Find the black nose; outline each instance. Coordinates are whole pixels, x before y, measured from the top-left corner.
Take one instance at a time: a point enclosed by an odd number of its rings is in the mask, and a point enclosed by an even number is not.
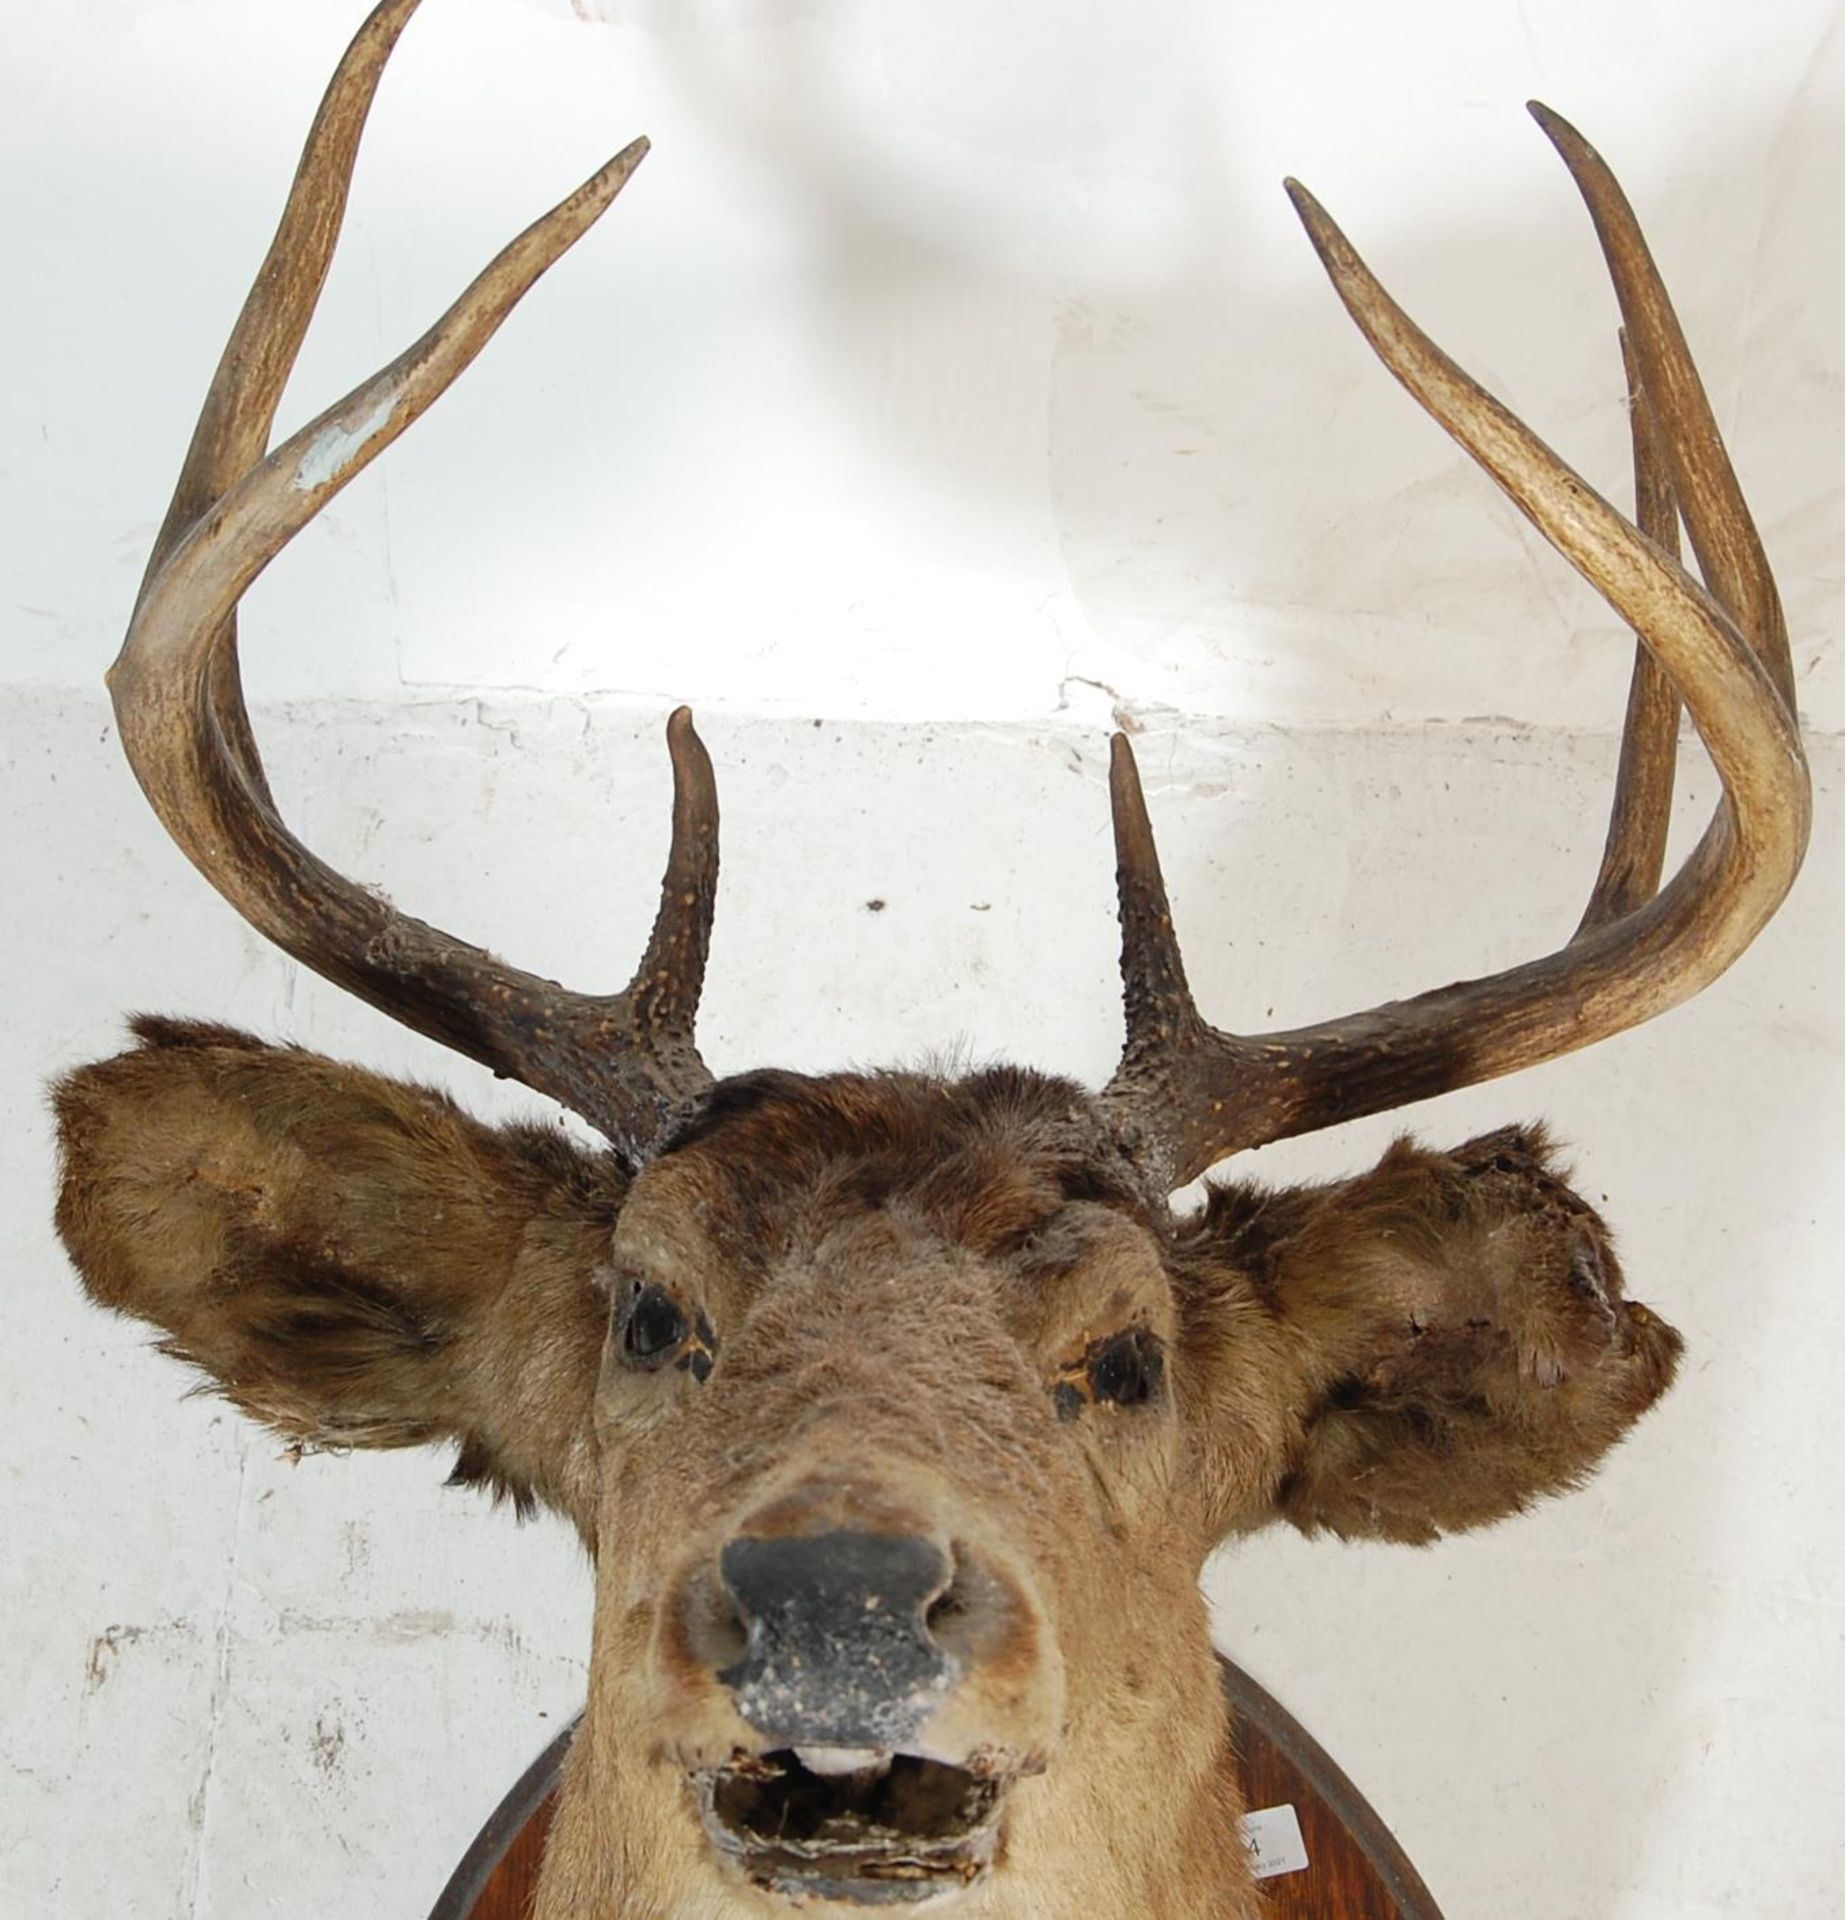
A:
[[[943,1546],[917,1536],[837,1531],[780,1538],[738,1537],[720,1551],[720,1575],[747,1636],[743,1658],[718,1676],[732,1691],[743,1717],[778,1744],[894,1749],[919,1730],[959,1674],[960,1662],[934,1639],[927,1612],[954,1580],[954,1563]]]

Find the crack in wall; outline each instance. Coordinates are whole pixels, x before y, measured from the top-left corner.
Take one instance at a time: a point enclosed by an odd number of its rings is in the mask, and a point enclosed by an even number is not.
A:
[[[189,1920],[199,1920],[221,1727],[229,1692],[234,1600],[248,1507],[247,1499],[254,1434],[241,1439],[231,1542],[216,1631],[214,1664],[208,1704],[205,1749],[199,1780],[187,1808],[193,1839],[188,1855],[182,1891],[182,1911]]]

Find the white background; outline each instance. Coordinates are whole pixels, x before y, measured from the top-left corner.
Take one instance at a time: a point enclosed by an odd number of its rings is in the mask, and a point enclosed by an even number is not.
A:
[[[1370,361],[1323,281],[1276,183],[1296,171],[1443,343],[1617,495],[1627,466],[1612,304],[1574,190],[1518,104],[1535,92],[1576,120],[1622,173],[1671,282],[1786,590],[1820,788],[1817,839],[1800,892],[1754,952],[1698,1004],[1592,1053],[1409,1115],[1432,1138],[1548,1113],[1617,1223],[1633,1284],[1691,1338],[1683,1383],[1585,1495],[1433,1553],[1255,1542],[1211,1569],[1220,1640],[1296,1711],[1378,1804],[1452,1917],[1828,1915],[1845,1880],[1839,1349],[1839,730],[1845,38],[1833,6],[1042,4],[428,0],[382,90],[340,262],[281,424],[288,429],[399,350],[505,238],[639,130],[657,149],[609,218],[540,287],[459,388],[281,560],[249,599],[248,673],[282,802],[312,845],[425,914],[585,987],[626,973],[649,911],[664,831],[663,708],[695,700],[726,791],[726,879],[704,1037],[716,1068],[914,1057],[949,1045],[1101,1077],[1117,1041],[1102,745],[1113,712],[1135,720],[1196,984],[1221,1022],[1282,1026],[1517,960],[1566,935],[1593,867],[1629,650],[1607,615]],[[248,935],[162,838],[120,762],[100,684],[213,360],[271,228],[309,112],[360,10],[346,0],[1,0],[0,813],[13,952],[0,1232],[11,1311],[0,1347],[0,1907],[30,1917],[422,1914],[481,1817],[582,1695],[589,1577],[561,1530],[492,1515],[424,1456],[286,1462],[80,1298],[52,1238],[44,1078],[114,1045],[125,1007],[196,1012],[443,1082],[485,1112],[534,1106],[303,977]],[[1401,1123],[1380,1120],[1259,1156],[1271,1179],[1356,1167]],[[1711,793],[1695,753],[1683,783],[1688,827]]]

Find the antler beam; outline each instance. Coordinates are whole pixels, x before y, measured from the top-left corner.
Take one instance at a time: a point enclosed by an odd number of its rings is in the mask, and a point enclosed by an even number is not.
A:
[[[1338,293],[1381,361],[1635,630],[1643,649],[1623,738],[1622,766],[1603,866],[1579,930],[1563,949],[1501,973],[1289,1032],[1244,1037],[1216,1030],[1200,1017],[1187,985],[1137,772],[1126,738],[1115,738],[1112,771],[1127,1029],[1123,1061],[1104,1094],[1132,1151],[1177,1185],[1231,1152],[1390,1108],[1514,1071],[1622,1031],[1692,996],[1734,962],[1779,905],[1799,869],[1811,821],[1810,786],[1799,735],[1786,630],[1772,577],[1682,333],[1627,200],[1599,155],[1559,116],[1532,106],[1587,201],[1624,316],[1632,385],[1641,526],[1630,523],[1426,337],[1385,292],[1320,205],[1295,182],[1287,188]],[[1660,891],[1678,700],[1683,700],[1719,774],[1723,792],[1708,828],[1671,883]],[[1682,515],[1709,589],[1679,567],[1670,534]]]
[[[610,206],[648,150],[635,141],[504,249],[432,328],[407,351],[265,457],[276,407],[314,310],[336,245],[357,150],[381,72],[419,0],[383,0],[354,38],[317,112],[279,229],[218,366],[110,684],[125,749],[148,799],[179,846],[249,922],[305,965],[426,1035],[565,1103],[601,1129],[632,1161],[643,1158],[710,1081],[692,1034],[716,900],[718,811],[711,764],[684,708],[667,725],[675,791],[671,845],[658,916],[638,972],[620,994],[577,995],[411,917],[323,863],[291,834],[275,809],[248,720],[238,671],[235,606],[279,550],[463,373],[527,290]]]

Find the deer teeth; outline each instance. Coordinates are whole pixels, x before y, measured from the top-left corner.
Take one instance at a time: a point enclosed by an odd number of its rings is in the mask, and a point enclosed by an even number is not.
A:
[[[889,1752],[871,1749],[832,1747],[798,1747],[793,1750],[797,1760],[808,1772],[824,1777],[855,1775],[878,1778],[889,1771],[892,1757]]]

